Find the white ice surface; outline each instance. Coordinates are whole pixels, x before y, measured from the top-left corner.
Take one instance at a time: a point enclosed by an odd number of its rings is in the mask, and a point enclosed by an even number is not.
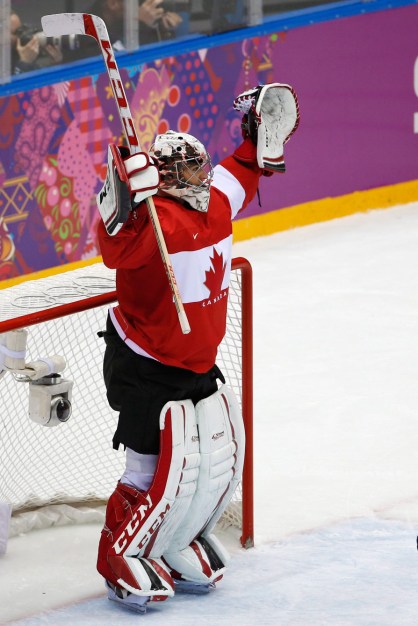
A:
[[[418,202],[384,211],[375,211],[236,244],[235,255],[249,257],[254,269],[255,313],[255,548],[244,552],[231,532],[223,538],[232,553],[230,568],[218,589],[207,597],[181,596],[153,606],[145,616],[133,614],[108,602],[94,564],[100,527],[91,525],[37,531],[10,540],[6,555],[0,558],[0,624],[13,623],[23,626],[54,625],[137,624],[140,620],[164,626],[236,626],[416,626],[418,622],[418,555],[416,549],[418,511]]]

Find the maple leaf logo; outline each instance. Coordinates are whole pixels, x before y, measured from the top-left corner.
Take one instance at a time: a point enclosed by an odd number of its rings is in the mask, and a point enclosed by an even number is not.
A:
[[[222,251],[219,255],[217,251],[214,247],[214,252],[213,257],[210,257],[212,263],[212,267],[207,271],[205,272],[206,278],[204,285],[208,288],[210,293],[209,297],[210,299],[214,298],[220,294],[224,277],[226,266],[226,262],[224,261]]]

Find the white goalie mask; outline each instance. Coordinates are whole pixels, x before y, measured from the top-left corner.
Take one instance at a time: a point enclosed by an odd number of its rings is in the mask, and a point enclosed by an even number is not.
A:
[[[207,212],[208,208],[211,184],[213,177],[213,171],[210,158],[203,144],[193,136],[186,133],[180,133],[170,130],[165,133],[158,135],[150,149],[149,154],[157,160],[160,174],[160,180],[159,189],[168,194],[178,198],[187,203],[192,208],[202,212]]]

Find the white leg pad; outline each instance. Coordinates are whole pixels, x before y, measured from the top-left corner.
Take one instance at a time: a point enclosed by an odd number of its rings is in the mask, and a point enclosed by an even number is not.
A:
[[[174,594],[169,570],[175,570],[175,577],[179,580],[211,585],[222,577],[229,556],[211,531],[228,504],[242,475],[245,444],[243,421],[238,403],[232,391],[223,385],[217,392],[194,407],[191,400],[167,403],[161,413],[160,424],[162,435],[161,451],[152,483],[147,493],[134,492],[136,500],[125,520],[113,534],[107,561],[118,574],[117,585],[137,595],[166,597]]]
[[[211,531],[227,506],[241,478],[244,458],[245,436],[241,412],[237,401],[232,391],[223,385],[216,393],[196,405],[196,415],[199,431],[201,460],[197,488],[186,517],[172,538],[168,549],[164,554],[165,562],[184,577],[191,580],[199,580],[203,576],[207,582],[208,578],[199,555],[197,561],[191,550],[196,552],[194,544],[204,537],[208,543],[208,547],[217,553],[221,562],[220,569],[224,568],[229,556],[212,534]],[[216,570],[210,574],[209,579],[215,579]],[[196,566],[192,575],[193,564]],[[182,572],[183,564],[186,571]]]
[[[161,429],[163,431],[167,414],[171,413],[172,433],[172,454],[159,457],[153,482],[148,494],[155,503],[155,493],[161,499],[155,504],[151,514],[144,520],[135,539],[131,541],[125,552],[126,557],[132,556],[149,558],[160,557],[170,544],[173,535],[186,514],[196,490],[200,463],[199,440],[196,422],[195,410],[192,402],[189,400],[180,402],[170,402],[165,405],[161,414]],[[166,480],[167,471],[161,465],[171,463]]]
[[[168,567],[160,558],[169,545],[171,539],[187,512],[196,490],[200,462],[199,441],[194,407],[192,401],[168,402],[160,415],[161,439],[161,448],[153,481],[147,492],[143,492],[120,482],[109,500],[106,515],[106,521],[99,546],[98,570],[109,582],[137,595],[162,599],[174,595],[173,584]]]

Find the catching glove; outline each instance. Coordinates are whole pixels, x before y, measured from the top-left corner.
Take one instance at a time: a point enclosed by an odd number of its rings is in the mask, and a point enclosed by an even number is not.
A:
[[[270,172],[285,172],[285,166],[283,153],[285,144],[296,130],[299,123],[299,110],[296,93],[288,84],[272,83],[263,86],[261,85],[240,94],[234,101],[233,105],[235,109],[244,113],[242,124],[244,138],[249,137],[257,147],[257,160],[259,167]]]
[[[107,231],[109,235],[116,235],[127,219],[130,213],[140,202],[157,193],[159,184],[159,173],[157,167],[146,153],[142,152],[131,155],[128,148],[118,147],[114,144],[110,144],[108,150],[108,163],[106,179],[103,188],[96,196],[97,206]]]

